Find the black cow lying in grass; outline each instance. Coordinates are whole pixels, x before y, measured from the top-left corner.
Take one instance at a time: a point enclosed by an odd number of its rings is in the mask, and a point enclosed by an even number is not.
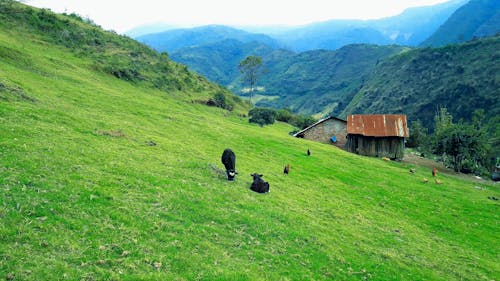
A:
[[[253,182],[250,188],[253,191],[260,193],[266,193],[270,192],[269,187],[269,183],[264,181],[262,178],[263,176],[262,174],[258,174],[255,173],[250,175],[253,177]]]
[[[221,160],[224,165],[226,169],[226,173],[229,181],[233,181],[237,173],[235,169],[235,162],[236,164],[235,156],[234,152],[230,149],[229,148],[225,149],[222,155]]]

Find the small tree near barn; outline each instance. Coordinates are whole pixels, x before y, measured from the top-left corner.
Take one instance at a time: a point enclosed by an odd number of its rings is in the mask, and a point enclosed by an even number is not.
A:
[[[274,124],[276,115],[276,111],[272,109],[266,108],[254,108],[248,112],[250,117],[249,122],[252,123],[256,123],[260,125],[261,127],[268,124]]]

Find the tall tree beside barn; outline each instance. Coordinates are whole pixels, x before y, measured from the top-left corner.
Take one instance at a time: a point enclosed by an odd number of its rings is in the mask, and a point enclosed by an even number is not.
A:
[[[410,135],[406,142],[406,147],[415,148],[419,148],[422,146],[426,145],[428,129],[423,126],[421,120],[416,120],[418,121],[413,121],[411,122],[411,126],[409,126],[409,131]]]
[[[453,123],[453,116],[447,112],[445,108],[441,108],[437,113],[435,117],[435,122],[434,149],[437,154],[445,156],[444,161],[452,167],[456,172],[475,173],[485,173],[487,168],[490,164],[488,160],[491,150],[491,146],[488,140],[487,132],[483,127],[481,120],[483,113],[479,111],[475,112],[473,118],[473,124],[464,124],[463,122]]]
[[[252,105],[252,97],[255,85],[258,79],[263,72],[263,66],[262,59],[257,56],[249,56],[242,60],[239,64],[238,68],[243,76],[243,81],[249,84],[249,100]]]

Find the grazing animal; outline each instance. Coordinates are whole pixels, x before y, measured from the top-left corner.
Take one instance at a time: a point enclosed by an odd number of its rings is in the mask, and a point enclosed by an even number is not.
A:
[[[307,153],[307,155],[310,156],[311,154],[310,150],[308,148]]]
[[[290,164],[287,164],[284,168],[284,174],[287,175],[289,174],[290,168]]]
[[[236,159],[234,152],[230,149],[229,148],[225,149],[222,155],[221,160],[226,169],[226,171],[227,177],[229,181],[233,181],[237,173],[235,169]]]
[[[413,174],[414,174],[416,170],[414,169],[416,168],[410,168],[409,172]]]
[[[437,176],[437,168],[435,167],[433,167],[432,172],[432,176],[435,177]]]
[[[264,175],[255,173],[250,175],[253,177],[253,181],[250,188],[253,191],[260,193],[266,193],[270,192],[269,187],[269,183],[264,181],[262,178],[263,176]]]

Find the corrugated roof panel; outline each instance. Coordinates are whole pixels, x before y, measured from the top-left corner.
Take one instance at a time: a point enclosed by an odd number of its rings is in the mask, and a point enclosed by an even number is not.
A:
[[[366,136],[381,137],[393,136],[409,138],[406,115],[388,114],[374,114],[372,115],[348,115],[347,122],[347,134],[357,134]]]

